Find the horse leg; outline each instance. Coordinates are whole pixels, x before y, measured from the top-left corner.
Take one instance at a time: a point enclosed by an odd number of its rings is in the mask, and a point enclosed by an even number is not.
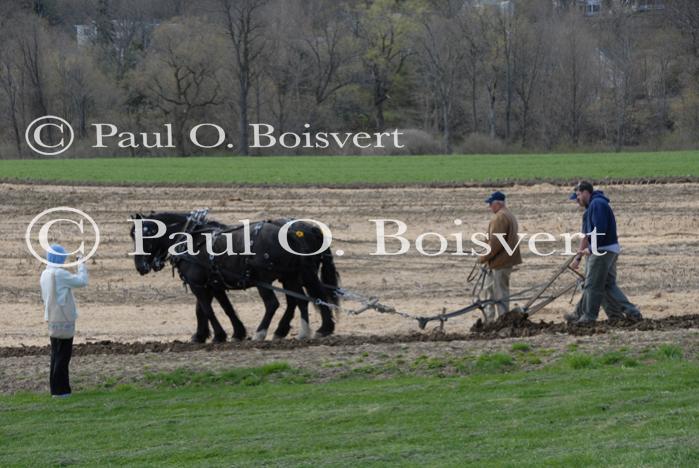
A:
[[[265,305],[265,314],[257,329],[254,339],[257,340],[264,340],[272,320],[274,314],[279,306],[279,302],[274,292],[265,288],[258,287],[258,292]]]
[[[311,337],[308,314],[308,301],[291,297],[292,296],[287,295],[287,311],[284,316],[280,321],[278,331],[274,333],[276,336],[283,325],[286,329],[286,332],[284,336],[288,333],[290,326],[290,322],[293,318],[294,312],[293,304],[299,308],[301,319],[301,326],[297,337],[300,341]],[[299,294],[304,294],[303,288],[300,280],[295,280],[292,282],[283,282],[284,288]]]
[[[280,320],[276,330],[274,333],[274,339],[282,339],[286,337],[290,331],[291,325],[290,325],[293,318],[295,309],[297,305],[297,299],[286,294],[286,304],[287,304],[285,312]],[[285,284],[284,286],[285,289],[289,289]]]
[[[213,293],[209,288],[196,286],[190,287],[195,296],[196,296],[203,315],[211,324],[213,329],[214,335],[213,341],[214,343],[226,341],[227,335],[215,315],[212,305],[213,297],[214,297]]]
[[[295,306],[299,308],[301,325],[296,339],[303,340],[310,338],[312,334],[310,330],[308,308],[308,301],[305,301],[287,296],[287,308],[284,315],[280,320],[278,327],[274,334],[275,339],[280,339],[286,337],[290,330],[290,323],[293,318]],[[298,292],[303,294],[303,290],[301,288]]]
[[[298,306],[300,308],[303,301],[287,294],[286,299],[287,307],[284,314],[280,320],[277,329],[274,334],[274,338],[283,338],[287,336],[290,330],[295,308]],[[302,289],[301,282],[298,278],[282,280],[282,284],[285,289],[295,292],[299,294],[304,294]]]
[[[195,334],[191,338],[192,343],[204,343],[210,337],[211,333],[209,326],[208,320],[201,308],[198,299],[197,301],[195,311],[196,315],[197,325],[197,330]]]
[[[309,322],[308,301],[299,301],[298,305],[300,312],[301,327],[297,337],[299,340],[303,340],[310,339],[312,335]]]
[[[316,298],[329,303],[329,301],[324,289],[313,269],[309,269],[304,274],[304,285],[310,297]],[[321,326],[316,332],[316,336],[323,337],[331,335],[334,331],[335,325],[332,312],[328,306],[324,305],[319,305],[318,308],[320,312],[322,321]]]
[[[233,338],[240,341],[245,339],[247,333],[244,325],[238,316],[225,291],[219,290],[214,292],[214,296],[217,300],[229,318],[232,324],[234,332]]]

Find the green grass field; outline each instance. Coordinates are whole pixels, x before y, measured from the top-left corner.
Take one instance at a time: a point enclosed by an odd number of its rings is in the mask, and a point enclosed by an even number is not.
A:
[[[113,183],[182,183],[195,184],[218,183],[245,184],[310,184],[333,185],[372,184],[418,184],[474,182],[513,180],[575,180],[589,178],[594,180],[692,176],[699,176],[699,151],[678,152],[566,154],[399,156],[388,157],[357,156],[233,157],[162,158],[60,159],[28,160],[0,160],[0,179],[24,181],[34,180],[45,181]]]
[[[516,370],[518,359],[506,354],[480,356],[464,376],[440,376],[437,363],[431,363],[434,375],[382,374],[378,379],[369,372],[338,377],[326,383],[313,382],[308,376],[281,363],[253,369],[239,369],[219,374],[193,374],[183,371],[148,376],[147,383],[81,392],[63,401],[32,393],[0,397],[0,466],[131,464],[141,466],[184,465],[215,466],[423,465],[438,466],[533,465],[575,466],[586,465],[639,465],[696,466],[699,461],[699,367],[695,361],[682,359],[679,347],[665,346],[648,362],[614,352],[599,357],[571,353],[543,368],[527,371]]]

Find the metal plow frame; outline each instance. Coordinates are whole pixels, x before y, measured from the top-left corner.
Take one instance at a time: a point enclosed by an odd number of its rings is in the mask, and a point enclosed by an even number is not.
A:
[[[480,274],[474,274],[478,265],[474,265],[474,268],[469,276],[469,282],[476,281],[472,293],[474,300],[470,305],[450,312],[443,310],[439,315],[425,316],[419,316],[400,311],[389,305],[381,303],[378,297],[369,297],[341,288],[334,288],[337,295],[346,300],[359,302],[363,305],[358,309],[345,311],[349,315],[358,315],[368,310],[374,310],[380,313],[392,314],[417,321],[420,329],[425,329],[427,324],[433,321],[440,321],[440,329],[448,319],[460,316],[478,310],[483,311],[488,305],[501,304],[506,301],[524,300],[528,301],[522,306],[516,306],[510,311],[517,311],[531,316],[565,294],[571,293],[571,304],[575,293],[584,280],[584,276],[570,266],[575,257],[569,257],[549,278],[546,282],[511,295],[505,299],[481,299],[479,296],[483,287],[486,270],[482,269]],[[550,294],[546,294],[560,276],[567,272],[572,273],[576,278],[561,289]]]

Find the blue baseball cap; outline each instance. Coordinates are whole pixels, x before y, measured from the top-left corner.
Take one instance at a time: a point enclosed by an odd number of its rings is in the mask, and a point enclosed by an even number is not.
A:
[[[485,201],[486,203],[490,204],[495,201],[502,201],[504,202],[506,198],[505,194],[499,191],[496,191],[491,194]]]
[[[64,264],[67,257],[66,251],[64,247],[60,245],[56,244],[52,244],[47,254],[47,259],[49,263],[53,264],[60,265]]]

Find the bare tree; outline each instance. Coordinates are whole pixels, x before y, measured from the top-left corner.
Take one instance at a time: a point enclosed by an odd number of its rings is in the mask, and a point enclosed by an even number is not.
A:
[[[285,2],[270,12],[269,45],[263,65],[265,78],[271,85],[271,93],[270,105],[280,132],[289,124],[298,126],[304,123],[315,123],[322,114],[328,100],[356,79],[357,42],[353,36],[348,15],[344,14],[340,5],[327,5],[324,0],[298,0]],[[291,121],[294,114],[287,112],[287,108],[293,105],[306,110],[304,117]]]
[[[490,47],[485,36],[485,32],[482,28],[485,22],[481,20],[481,15],[480,11],[470,8],[464,8],[457,16],[465,51],[465,63],[464,72],[467,78],[469,91],[472,126],[472,131],[477,133],[480,129],[478,111],[478,107],[479,85],[485,72],[486,60],[488,53]]]
[[[291,47],[281,36],[271,39],[273,45],[270,49],[269,63],[264,67],[266,80],[270,85],[270,111],[274,116],[276,123],[275,127],[281,134],[287,129],[288,119],[294,114],[289,109],[293,106],[298,104],[301,99],[301,84],[305,78],[303,63],[304,57],[299,55],[299,48]]]
[[[222,103],[219,72],[222,65],[217,61],[215,51],[221,51],[222,47],[216,47],[216,36],[208,33],[201,23],[195,20],[160,25],[157,31],[144,77],[142,87],[153,104],[165,115],[173,119],[173,130],[177,146],[185,156],[190,153],[185,138],[187,126],[194,113]]]
[[[543,21],[536,24],[532,24],[524,18],[519,18],[515,36],[513,40],[512,64],[513,70],[512,75],[513,89],[521,104],[520,119],[520,133],[522,146],[527,146],[529,142],[529,128],[531,123],[532,103],[542,83],[542,70],[548,50],[544,47],[547,38],[549,29],[547,23],[542,25]]]
[[[239,134],[241,154],[249,155],[248,127],[249,99],[250,90],[259,72],[256,66],[264,51],[266,46],[264,18],[264,8],[270,0],[219,0],[224,22],[224,29],[232,45],[233,50],[235,75],[237,80],[238,89]]]
[[[593,85],[595,64],[595,47],[585,28],[581,18],[575,13],[571,13],[561,18],[555,34],[556,51],[554,76],[552,78],[552,84],[555,88],[554,99],[558,100],[561,116],[552,115],[548,118],[560,118],[572,143],[579,144],[584,119],[594,95]]]
[[[615,8],[607,24],[606,32],[607,36],[604,42],[604,50],[606,61],[606,70],[611,90],[611,96],[615,149],[620,151],[625,142],[625,133],[629,117],[630,108],[634,100],[634,89],[637,85],[634,74],[634,54],[635,50],[633,25],[629,12],[622,8]]]
[[[519,24],[514,18],[514,6],[511,4],[504,4],[508,7],[500,6],[498,13],[495,17],[498,30],[501,37],[500,42],[502,45],[502,58],[504,71],[505,99],[505,140],[510,140],[511,131],[513,91],[513,35],[517,34],[516,28]]]
[[[458,39],[459,34],[457,20],[433,15],[422,17],[421,31],[417,39],[419,47],[417,54],[420,72],[426,86],[431,90],[438,105],[441,121],[444,151],[448,153],[452,153],[451,130],[451,111],[456,99],[456,94],[466,54]]]
[[[27,78],[30,85],[32,116],[36,117],[48,114],[48,86],[46,73],[44,68],[46,48],[43,39],[44,30],[41,20],[34,18],[29,18],[24,26],[28,30],[26,34],[18,36],[18,44],[23,67]]]
[[[21,158],[22,154],[22,141],[20,131],[20,115],[19,102],[21,90],[20,83],[21,78],[17,79],[22,73],[21,69],[14,64],[12,58],[7,55],[7,49],[0,51],[0,86],[7,98],[7,112],[12,127],[17,153]]]
[[[370,77],[372,92],[376,128],[380,130],[385,129],[384,104],[390,97],[390,92],[397,76],[402,72],[408,58],[412,53],[408,37],[415,27],[414,21],[410,16],[410,5],[406,6],[404,2],[396,2],[392,0],[376,0],[358,11],[357,25],[356,32],[363,44],[364,53],[363,60]]]
[[[83,48],[79,51],[74,48],[64,42],[52,55],[51,65],[52,71],[52,80],[56,89],[54,93],[54,106],[61,110],[60,115],[77,123],[75,135],[79,138],[85,138],[88,133],[88,122],[90,116],[99,111],[99,105],[109,106],[106,101],[119,89],[113,78],[106,75],[99,69],[95,55],[92,48]]]
[[[670,21],[689,41],[689,48],[692,52],[695,58],[699,58],[699,3],[695,0],[668,0],[667,5],[668,17]]]
[[[357,56],[354,43],[351,37],[351,29],[347,16],[343,13],[341,5],[328,5],[320,0],[315,0],[311,2],[305,1],[306,11],[303,17],[310,23],[305,26],[296,22],[303,34],[302,43],[303,52],[307,53],[309,57],[311,82],[316,104],[320,105],[327,99],[341,89],[351,83],[352,77],[345,69]]]
[[[269,52],[264,55],[264,64],[260,65],[264,73],[263,77],[269,104],[269,112],[273,115],[276,128],[281,134],[288,128],[297,124],[294,120],[295,113],[289,110],[302,107],[302,101],[312,102],[311,96],[306,96],[306,84],[309,80],[310,58],[311,54],[305,46],[304,38],[312,34],[306,12],[303,7],[305,3],[301,1],[290,1],[283,4],[273,12],[271,17],[268,37],[269,45]]]
[[[484,70],[485,85],[488,97],[488,128],[489,136],[494,139],[497,133],[497,125],[496,106],[498,94],[498,87],[502,79],[502,74],[503,62],[505,59],[505,45],[499,32],[498,24],[500,23],[500,11],[493,9],[489,9],[478,15],[478,19],[480,23],[480,30],[489,46],[486,50],[485,65]]]

